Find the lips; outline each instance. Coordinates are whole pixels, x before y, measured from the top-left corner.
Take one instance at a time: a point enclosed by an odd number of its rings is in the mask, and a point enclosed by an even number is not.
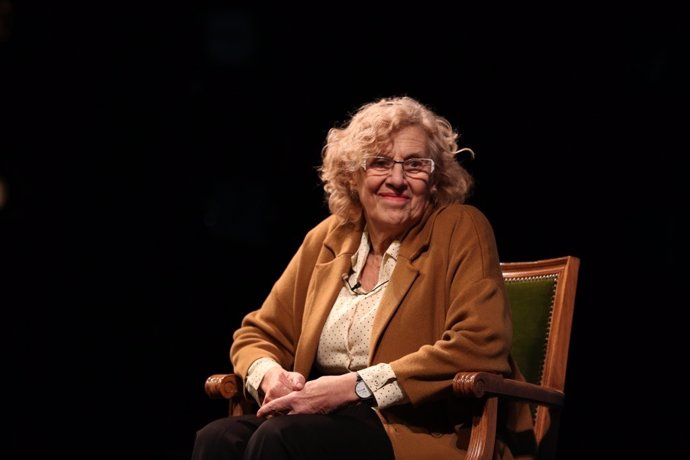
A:
[[[392,194],[383,193],[379,194],[381,197],[389,199],[404,200],[408,200],[409,198],[408,196],[404,195]]]
[[[393,204],[393,203],[398,204],[405,204],[409,202],[411,198],[405,195],[389,194],[380,194],[379,196],[386,202]]]

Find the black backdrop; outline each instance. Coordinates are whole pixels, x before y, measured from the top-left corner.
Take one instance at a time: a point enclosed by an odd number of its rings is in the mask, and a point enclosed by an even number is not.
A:
[[[687,68],[679,15],[660,7],[631,9],[460,8],[452,12],[443,7],[375,9],[342,4],[325,9],[258,6],[243,9],[228,2],[206,0],[198,3],[163,2],[99,4],[14,2],[14,25],[10,39],[0,44],[0,176],[9,188],[8,202],[0,211],[0,246],[2,325],[6,439],[1,447],[12,458],[188,458],[195,430],[224,412],[225,405],[204,396],[203,381],[210,373],[227,371],[230,336],[243,314],[259,305],[307,230],[326,214],[316,172],[325,133],[361,104],[382,96],[410,94],[444,115],[462,132],[461,144],[476,150],[476,159],[465,163],[478,180],[471,201],[493,221],[503,261],[576,255],[582,260],[559,450],[561,459],[585,458],[595,445],[604,459],[651,454],[664,459],[681,446],[681,429],[663,427],[664,410],[686,409],[677,375],[686,365],[682,309],[688,305],[680,266],[687,248],[680,231],[683,216],[681,146]]]

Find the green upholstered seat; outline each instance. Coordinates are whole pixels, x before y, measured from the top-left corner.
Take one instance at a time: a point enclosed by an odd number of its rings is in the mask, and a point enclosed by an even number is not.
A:
[[[513,339],[512,354],[527,381],[531,383],[539,384],[542,376],[547,340],[554,301],[556,278],[553,274],[535,277],[513,278],[506,279],[506,285],[511,306],[513,325]]]

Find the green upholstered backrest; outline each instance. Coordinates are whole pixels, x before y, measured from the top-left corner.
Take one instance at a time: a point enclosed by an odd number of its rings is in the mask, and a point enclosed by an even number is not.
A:
[[[539,384],[542,376],[547,341],[557,280],[555,275],[518,278],[506,278],[506,285],[512,313],[513,325],[513,339],[512,354],[527,381],[531,383]]]

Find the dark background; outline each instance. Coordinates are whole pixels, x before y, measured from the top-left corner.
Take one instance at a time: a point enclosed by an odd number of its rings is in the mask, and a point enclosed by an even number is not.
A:
[[[225,403],[206,398],[202,383],[210,373],[229,371],[228,348],[242,315],[259,305],[307,230],[327,214],[316,171],[325,134],[364,102],[391,95],[412,95],[449,119],[462,135],[460,144],[476,151],[476,159],[464,163],[478,181],[471,201],[492,220],[503,261],[527,260],[573,254],[582,259],[559,449],[561,459],[594,458],[671,458],[684,445],[682,423],[667,423],[666,411],[683,415],[687,341],[685,337],[686,282],[681,267],[688,249],[681,227],[687,208],[683,200],[686,118],[687,57],[681,15],[656,3],[633,8],[454,7],[430,4],[377,8],[346,3],[301,10],[297,5],[238,7],[230,2],[228,1],[112,3],[13,2],[13,31],[0,45],[0,176],[8,186],[8,201],[0,211],[0,303],[2,314],[4,458],[188,458],[196,428],[225,413]]]

